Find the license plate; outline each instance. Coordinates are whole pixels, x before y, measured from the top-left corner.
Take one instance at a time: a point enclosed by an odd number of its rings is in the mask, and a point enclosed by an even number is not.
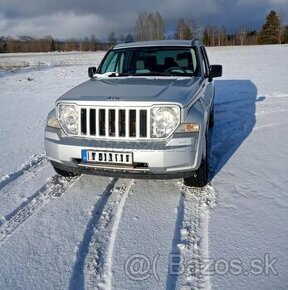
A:
[[[100,151],[86,150],[82,150],[82,162],[86,163],[87,162],[107,163],[128,164],[132,164],[133,162],[132,157],[132,153],[124,153],[114,152]]]

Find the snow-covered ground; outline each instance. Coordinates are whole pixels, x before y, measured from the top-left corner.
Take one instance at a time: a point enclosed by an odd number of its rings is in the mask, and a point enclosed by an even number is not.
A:
[[[91,176],[66,179],[57,176],[45,158],[43,144],[43,137],[46,115],[53,107],[55,99],[67,90],[87,79],[87,66],[98,65],[104,53],[0,55],[0,67],[7,69],[13,67],[13,71],[0,70],[0,146],[2,153],[0,164],[0,289],[230,289],[288,289],[288,179],[287,174],[288,170],[288,84],[287,80],[288,46],[239,47],[208,48],[211,63],[219,63],[224,65],[224,76],[216,81],[216,97],[215,126],[211,133],[210,147],[211,184],[202,190],[186,188],[180,180],[131,180]],[[28,68],[16,69],[23,66]]]
[[[52,52],[50,53],[23,53],[1,54],[0,57],[0,70],[15,70],[21,68],[30,68],[34,69],[37,68],[50,67],[61,66],[90,65],[95,64],[95,52]],[[97,54],[103,54],[102,52]]]

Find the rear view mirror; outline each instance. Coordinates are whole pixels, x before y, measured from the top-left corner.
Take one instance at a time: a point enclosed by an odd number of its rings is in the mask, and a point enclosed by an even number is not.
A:
[[[209,77],[209,81],[213,81],[211,80],[216,77],[221,77],[222,75],[222,65],[212,65],[210,66]]]
[[[93,78],[96,72],[96,67],[89,67],[88,70],[88,74],[89,78]]]

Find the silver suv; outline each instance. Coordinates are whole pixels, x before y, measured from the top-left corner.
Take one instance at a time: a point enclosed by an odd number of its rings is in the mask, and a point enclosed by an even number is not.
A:
[[[184,183],[189,186],[202,187],[208,183],[208,163],[207,144],[209,127],[213,126],[214,109],[214,87],[213,78],[222,76],[222,65],[210,65],[204,46],[197,40],[191,41],[155,41],[120,44],[109,50],[98,68],[92,67],[88,69],[89,80],[68,91],[57,100],[55,109],[49,113],[45,130],[45,142],[46,154],[57,173],[65,176],[86,173],[123,177],[162,178],[184,178]]]

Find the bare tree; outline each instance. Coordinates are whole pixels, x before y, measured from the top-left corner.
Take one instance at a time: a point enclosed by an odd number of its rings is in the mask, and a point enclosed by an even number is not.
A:
[[[97,39],[95,35],[93,34],[91,34],[89,41],[90,42],[89,45],[89,49],[90,51],[94,51],[97,50]]]
[[[217,34],[218,29],[217,26],[208,26],[207,29],[208,29],[208,33],[210,41],[210,46],[216,46]]]
[[[183,18],[179,18],[177,22],[175,35],[175,39],[177,39],[181,40],[185,39],[184,37],[186,26],[185,20]]]
[[[220,46],[223,46],[227,44],[227,31],[225,25],[222,25],[219,29],[219,39],[220,37],[219,43],[220,41]]]
[[[192,20],[190,23],[186,23],[184,19],[183,18],[179,18],[177,22],[175,35],[174,36],[175,39],[185,40],[189,40],[193,38],[195,35],[194,30],[195,32],[197,28],[194,22]]]
[[[246,38],[248,34],[248,31],[246,27],[244,26],[240,28],[237,33],[237,38],[239,39],[240,43],[240,45],[243,45]]]
[[[154,14],[156,34],[155,35],[155,39],[160,40],[165,39],[165,24],[164,20],[159,12],[158,11]]]
[[[146,39],[146,30],[145,28],[146,26],[147,12],[142,12],[144,13],[139,13],[136,22],[136,36],[138,41],[142,41]]]
[[[136,22],[136,37],[138,41],[151,40],[160,40],[165,38],[165,25],[164,20],[160,14],[159,12],[152,13],[142,12],[144,13],[139,13]]]
[[[285,21],[287,26],[288,16],[288,7],[285,8],[287,9],[281,9],[278,14],[280,24],[279,33],[279,44],[284,43],[285,41],[285,35],[287,27],[286,25],[285,27]],[[286,22],[285,20],[286,18]]]
[[[191,19],[190,24],[191,34],[191,38],[199,38],[199,40],[201,36],[200,29],[200,28],[193,19],[192,21]]]

